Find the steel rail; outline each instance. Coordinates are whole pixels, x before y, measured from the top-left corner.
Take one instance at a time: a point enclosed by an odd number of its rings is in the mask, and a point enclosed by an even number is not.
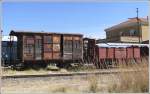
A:
[[[93,75],[108,74],[114,74],[124,72],[137,72],[141,70],[127,70],[125,71],[104,71],[90,72],[78,72],[66,73],[62,73],[48,74],[33,75],[13,75],[5,76],[7,75],[3,76],[2,75],[2,79],[17,78],[27,78],[42,77],[53,77],[68,76],[80,76],[89,75]]]

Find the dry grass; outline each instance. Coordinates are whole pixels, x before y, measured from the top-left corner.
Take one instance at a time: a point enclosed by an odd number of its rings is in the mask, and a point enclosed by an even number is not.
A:
[[[64,86],[63,87],[59,87],[52,91],[55,93],[58,92],[62,92],[63,93],[67,92],[67,90],[68,88]]]
[[[140,64],[135,63],[131,65],[127,66],[122,65],[120,66],[120,70],[124,69],[125,68],[131,70],[137,70],[137,71],[129,73],[123,72],[122,72],[117,75],[119,80],[119,83],[110,83],[112,84],[108,87],[108,91],[112,93],[113,91],[113,93],[116,92],[120,92],[118,93],[122,92],[137,93],[143,93],[148,92],[149,86],[148,68],[148,62],[144,62],[147,60],[143,59],[142,62],[138,63]]]
[[[95,93],[98,92],[98,80],[97,76],[91,76],[91,78],[90,76],[88,80],[89,82],[89,92]]]
[[[139,73],[131,74],[127,74],[123,73],[125,74],[119,74],[118,78],[119,76],[119,83],[115,83],[115,82],[111,84],[108,88],[109,92],[113,93],[116,92],[120,92],[118,93],[125,92],[138,93],[143,92],[141,93],[146,92],[148,92],[148,78],[147,76],[143,76]]]

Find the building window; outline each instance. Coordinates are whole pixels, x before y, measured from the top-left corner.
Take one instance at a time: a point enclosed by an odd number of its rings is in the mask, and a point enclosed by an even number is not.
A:
[[[123,32],[120,32],[120,36],[123,36]]]
[[[132,29],[130,31],[130,36],[134,36],[136,34],[136,30]]]

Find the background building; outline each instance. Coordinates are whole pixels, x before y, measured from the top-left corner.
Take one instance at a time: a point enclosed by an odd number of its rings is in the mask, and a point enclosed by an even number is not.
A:
[[[135,43],[139,42],[146,41],[149,39],[148,36],[149,35],[148,32],[148,17],[146,18],[138,18],[140,19],[135,18],[131,18],[126,21],[119,24],[106,29],[105,28],[106,34],[106,38],[107,42],[124,42]]]

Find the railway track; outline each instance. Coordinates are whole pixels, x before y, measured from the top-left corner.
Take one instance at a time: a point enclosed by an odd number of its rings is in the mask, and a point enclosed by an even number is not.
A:
[[[45,77],[58,77],[73,76],[79,76],[94,75],[109,74],[115,74],[123,72],[137,72],[142,70],[131,70],[125,69],[123,70],[103,70],[92,72],[78,72],[64,73],[55,73],[47,74],[33,75],[13,75],[3,76],[0,78],[4,79],[8,79],[15,78],[13,79],[22,78],[30,78]]]

